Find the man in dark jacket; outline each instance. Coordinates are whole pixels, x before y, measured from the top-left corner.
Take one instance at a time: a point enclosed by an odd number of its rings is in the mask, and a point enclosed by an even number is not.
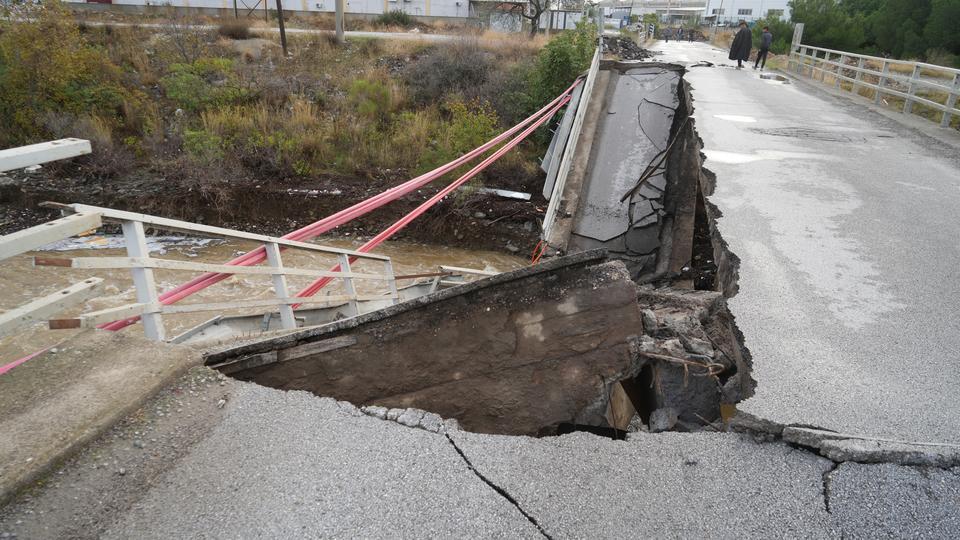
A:
[[[733,41],[729,55],[729,60],[737,60],[737,69],[742,69],[744,60],[748,62],[752,45],[752,35],[745,21],[739,22],[739,29]]]
[[[758,53],[754,68],[755,70],[759,67],[761,71],[763,70],[772,41],[773,37],[768,27],[765,26],[761,35]]]

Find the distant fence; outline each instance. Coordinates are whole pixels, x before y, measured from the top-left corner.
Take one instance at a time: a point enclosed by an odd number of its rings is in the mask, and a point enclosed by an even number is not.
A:
[[[828,49],[801,44],[803,25],[797,25],[788,65],[788,69],[800,75],[807,75],[812,78],[864,97],[872,98],[876,104],[881,104],[889,95],[905,114],[915,114],[914,105],[925,107],[930,114],[924,116],[934,120],[939,111],[941,127],[951,127],[954,116],[960,121],[960,111],[957,107],[960,90],[960,70],[931,64],[878,57]]]

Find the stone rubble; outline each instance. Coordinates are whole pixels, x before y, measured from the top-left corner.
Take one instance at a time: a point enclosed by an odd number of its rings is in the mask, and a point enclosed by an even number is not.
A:
[[[405,426],[421,429],[435,433],[443,433],[461,430],[458,420],[454,418],[444,419],[438,414],[414,408],[389,408],[374,405],[360,407],[357,412],[383,420],[392,421]]]

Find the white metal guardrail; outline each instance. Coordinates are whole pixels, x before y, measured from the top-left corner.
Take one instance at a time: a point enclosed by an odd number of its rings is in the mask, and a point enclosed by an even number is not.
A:
[[[960,115],[960,110],[957,106],[960,93],[960,70],[931,64],[877,57],[805,45],[796,40],[789,58],[788,68],[801,75],[807,74],[813,79],[826,83],[829,76],[837,89],[844,89],[843,82],[850,83],[849,91],[860,96],[860,88],[873,89],[875,103],[880,104],[884,95],[896,96],[904,100],[902,110],[903,114],[912,114],[914,104],[918,103],[941,112],[940,126],[949,128],[953,115]],[[941,102],[932,98],[942,98]]]
[[[541,237],[548,240],[557,216],[558,208],[570,170],[582,126],[590,100],[595,81],[597,77],[602,51],[602,37],[595,53],[585,81],[584,86],[570,133],[563,150],[558,173],[544,218]]]
[[[58,220],[0,237],[0,260],[35,249],[49,243],[98,228],[105,221],[120,222],[127,252],[127,257],[34,257],[34,265],[94,269],[129,269],[133,278],[137,301],[126,305],[82,314],[73,318],[48,320],[51,329],[86,328],[121,319],[140,316],[148,339],[165,340],[162,315],[169,314],[221,311],[261,307],[275,307],[280,311],[282,327],[287,330],[297,327],[292,305],[349,303],[356,315],[358,301],[390,299],[397,304],[399,297],[391,259],[384,256],[336,248],[136,213],[79,204],[61,206],[63,210],[72,214]],[[153,272],[155,268],[189,272],[267,275],[272,277],[275,298],[194,304],[164,305],[160,303]],[[237,266],[165,259],[152,257],[146,245],[145,226],[155,229],[259,243],[266,249],[267,259],[266,266]],[[82,282],[0,315],[0,335],[9,334],[18,328],[47,318],[98,293],[102,279],[92,277]],[[341,279],[347,294],[312,298],[291,297],[285,280],[290,275]],[[295,268],[283,266],[281,249],[294,249],[336,256],[340,266],[340,271]],[[358,295],[353,280],[372,280],[386,283],[389,292],[381,295]],[[361,273],[351,270],[351,259],[373,261],[383,265],[383,273]]]

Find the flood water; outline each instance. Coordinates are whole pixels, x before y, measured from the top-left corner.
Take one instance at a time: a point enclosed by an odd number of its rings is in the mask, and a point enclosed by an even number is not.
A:
[[[41,251],[24,254],[0,262],[0,310],[8,310],[91,277],[104,279],[98,295],[79,306],[55,316],[61,318],[135,302],[136,298],[129,270],[79,269],[56,267],[33,267],[33,256],[54,257],[117,257],[126,255],[121,238],[114,236],[88,236],[47,246]],[[386,241],[373,252],[392,258],[395,276],[435,272],[443,265],[502,272],[520,268],[530,263],[526,259],[499,252],[466,250],[441,246]],[[152,257],[221,264],[257,247],[251,243],[165,236],[147,238]],[[274,297],[270,275],[236,275],[183,300],[181,304],[218,302],[236,300],[270,299]],[[22,328],[17,335],[0,338],[0,366],[42,348],[55,345],[75,334],[77,330],[47,330],[45,324]],[[336,264],[336,257],[297,250],[285,250],[282,255],[284,267],[327,270]],[[168,339],[218,314],[213,312],[163,316]],[[154,270],[159,291],[166,291],[199,275],[194,272],[170,270]],[[345,249],[357,249],[364,241],[360,239],[329,238],[315,240],[319,244]],[[353,280],[360,295],[386,291],[382,281]],[[359,261],[351,266],[353,271],[363,273],[383,273],[383,264],[378,261]],[[288,287],[292,294],[306,286],[313,278],[302,276],[288,276]],[[334,280],[318,295],[344,295],[340,280]],[[141,333],[142,328],[138,323],[122,331]],[[235,310],[230,315],[266,310]],[[413,283],[409,280],[397,282],[400,287]]]

